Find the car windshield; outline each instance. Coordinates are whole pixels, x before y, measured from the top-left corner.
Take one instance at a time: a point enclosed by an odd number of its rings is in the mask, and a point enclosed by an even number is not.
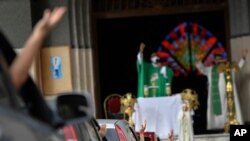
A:
[[[119,120],[116,122],[116,126],[120,127],[124,133],[126,137],[127,136],[128,137],[130,141],[135,141],[139,140],[134,131],[129,125],[127,121],[123,120]]]
[[[137,141],[136,137],[134,136],[136,136],[130,127],[129,126],[128,132],[130,135],[132,139],[132,141]]]
[[[106,137],[108,141],[119,141],[119,138],[117,133],[115,129],[116,128],[107,128],[107,131],[105,137]]]
[[[94,125],[93,125],[91,121],[86,120],[86,121],[83,122],[79,124],[75,125],[74,124],[74,128],[78,134],[79,135],[78,138],[83,141],[101,141],[101,139],[97,130]]]
[[[91,123],[93,122],[86,122],[84,123],[87,128],[87,130],[91,138],[91,141],[100,141],[100,136],[98,134],[97,130],[93,124]]]

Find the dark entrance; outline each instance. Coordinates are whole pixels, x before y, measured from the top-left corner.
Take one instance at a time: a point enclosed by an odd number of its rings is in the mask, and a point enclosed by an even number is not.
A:
[[[101,103],[110,94],[115,93],[124,94],[128,92],[131,92],[136,95],[137,89],[137,80],[136,59],[140,42],[144,42],[146,45],[144,59],[149,61],[150,54],[158,48],[165,35],[172,31],[175,26],[185,21],[192,22],[196,22],[210,30],[225,46],[225,17],[223,9],[222,11],[204,12],[198,13],[180,14],[170,15],[150,16],[127,18],[103,19],[96,19],[97,31],[97,41],[100,85]],[[206,87],[207,83],[207,78],[204,76],[190,75],[185,77],[178,77],[174,78],[173,87],[173,92],[176,93],[180,92],[185,88],[192,88],[197,91],[201,105],[199,109],[197,110],[194,118],[195,122],[194,121],[195,134],[202,134],[206,132],[206,127],[207,91]]]
[[[193,116],[194,124],[193,122],[194,129],[194,133],[197,134],[203,134],[207,132],[206,129],[206,119],[207,121],[206,115],[207,115],[206,111],[207,107],[207,77],[205,76],[199,75],[201,76],[195,75],[190,75],[186,77],[182,76],[173,78],[173,85],[172,90],[173,88],[173,93],[177,93],[182,91],[182,90],[186,88],[190,88],[196,91],[199,97],[200,106],[199,107],[195,112],[195,115]]]

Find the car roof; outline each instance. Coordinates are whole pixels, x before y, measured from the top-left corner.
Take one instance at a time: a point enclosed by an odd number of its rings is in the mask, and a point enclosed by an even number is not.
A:
[[[114,124],[119,120],[115,119],[97,119],[98,123],[105,123]]]
[[[120,119],[97,119],[97,122],[100,124],[106,124],[106,128],[109,129],[113,129],[111,130],[115,129],[115,125],[118,125],[116,126],[120,127],[127,139],[132,139],[132,141],[134,137],[134,140],[138,140],[135,133],[133,133],[135,132],[131,130],[133,129],[129,127],[128,121]],[[133,134],[130,134],[131,133]]]
[[[115,123],[119,120],[113,119],[97,119],[97,121],[100,125],[104,124],[107,126],[105,127],[109,129],[110,128],[115,128]]]
[[[126,120],[118,119],[97,119],[97,122],[100,124],[106,124],[107,126],[111,125],[109,126],[113,125],[113,126],[118,123],[121,124],[121,123],[125,125],[127,124],[127,121]]]

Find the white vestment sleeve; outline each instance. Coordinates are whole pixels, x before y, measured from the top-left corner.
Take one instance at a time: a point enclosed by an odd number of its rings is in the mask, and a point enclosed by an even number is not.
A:
[[[208,67],[204,66],[202,62],[200,60],[199,62],[195,64],[197,68],[202,74],[207,75],[208,71]]]
[[[143,59],[142,56],[143,56],[140,52],[139,54],[138,52],[137,59],[140,65],[141,64],[142,64]]]
[[[166,71],[167,73],[166,68],[167,70],[166,66],[162,66],[164,67],[161,67],[160,73],[163,74],[163,75],[166,79],[167,77]]]
[[[242,57],[240,61],[238,64],[240,69],[244,66],[245,62],[245,61]]]

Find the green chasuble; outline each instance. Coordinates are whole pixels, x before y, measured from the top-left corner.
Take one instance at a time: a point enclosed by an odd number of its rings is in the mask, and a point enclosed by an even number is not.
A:
[[[221,109],[221,101],[220,96],[218,83],[219,81],[219,75],[217,71],[218,67],[219,66],[214,66],[212,69],[211,80],[212,78],[212,99],[213,113],[216,115],[220,115],[222,114]]]
[[[138,81],[138,94],[137,92],[138,97],[143,97],[145,96],[144,93],[145,88],[148,88],[148,97],[161,96],[167,96],[166,88],[166,84],[169,83],[171,87],[171,85],[173,76],[173,72],[172,69],[171,69],[166,66],[166,73],[167,77],[163,77],[165,76],[161,73],[161,68],[163,67],[159,67],[153,66],[153,64],[145,62],[142,61],[141,65],[137,60]]]

